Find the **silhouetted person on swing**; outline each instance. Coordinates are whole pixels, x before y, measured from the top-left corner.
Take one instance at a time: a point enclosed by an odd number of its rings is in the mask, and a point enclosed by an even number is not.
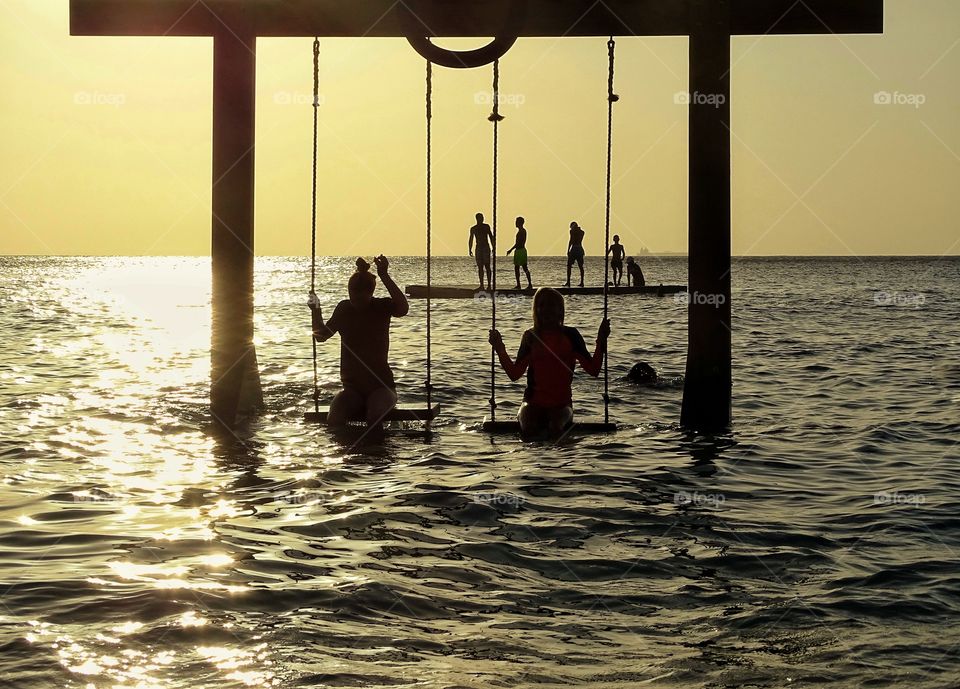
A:
[[[309,304],[312,312],[313,337],[319,342],[324,342],[339,332],[341,340],[340,375],[343,388],[334,398],[329,408],[328,425],[342,426],[352,419],[364,419],[370,427],[381,427],[384,418],[396,407],[397,396],[393,373],[388,362],[390,317],[404,317],[409,309],[406,297],[388,273],[389,260],[381,254],[374,259],[379,276],[390,297],[374,298],[376,279],[369,271],[371,265],[361,258],[356,261],[357,269],[348,282],[349,299],[339,302],[330,318],[325,323],[316,294],[311,292]]]
[[[620,244],[620,239],[619,235],[614,235],[613,239],[613,243],[607,250],[607,255],[610,256],[610,265],[613,276],[613,284],[616,288],[620,286],[623,274],[623,261],[625,254],[625,250],[624,246]]]
[[[645,279],[642,271],[639,265],[632,256],[627,258],[626,263],[628,287],[630,286],[641,287],[645,286]]]
[[[516,222],[517,232],[514,245],[506,253],[507,257],[514,251],[514,265],[517,291],[521,289],[520,272],[521,268],[524,271],[528,285],[527,289],[532,289],[531,275],[528,266],[528,257],[526,248],[527,232],[524,226],[525,221],[523,217],[517,217]]]
[[[470,229],[470,233],[468,250],[470,256],[475,256],[481,290],[484,290],[484,272],[486,273],[487,289],[492,289],[491,276],[491,246],[494,242],[490,226],[484,222],[484,217],[482,213],[476,213],[477,224]],[[476,252],[474,255],[474,242],[476,242]]]
[[[564,326],[565,299],[557,290],[550,288],[539,288],[533,298],[533,327],[523,334],[516,360],[512,360],[507,352],[500,333],[495,329],[490,331],[489,340],[498,356],[501,365],[511,379],[515,381],[526,371],[527,384],[518,418],[524,436],[534,436],[546,433],[552,436],[560,435],[573,419],[572,378],[577,363],[593,377],[597,377],[602,369],[610,328],[609,320],[603,320],[599,328],[594,353],[590,354],[580,333],[576,328]]]
[[[570,234],[567,252],[567,277],[565,286],[570,287],[571,270],[574,263],[578,264],[580,275],[580,287],[584,287],[584,260],[585,252],[582,244],[585,234],[576,222],[571,222],[570,227]]]

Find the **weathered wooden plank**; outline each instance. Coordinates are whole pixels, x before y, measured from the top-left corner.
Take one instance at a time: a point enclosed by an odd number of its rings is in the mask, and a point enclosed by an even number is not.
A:
[[[440,412],[440,406],[436,404],[431,407],[412,405],[397,405],[383,420],[387,422],[401,421],[406,422],[424,422],[432,420],[438,417]],[[326,423],[330,408],[322,405],[317,412],[307,412],[304,416],[305,421],[321,423]],[[350,421],[359,423],[364,422],[364,419],[357,418]]]
[[[617,423],[598,421],[575,421],[565,430],[564,435],[579,434],[609,433],[617,430]],[[486,418],[480,428],[485,432],[495,434],[522,434],[519,422],[515,420],[502,420],[492,421]]]

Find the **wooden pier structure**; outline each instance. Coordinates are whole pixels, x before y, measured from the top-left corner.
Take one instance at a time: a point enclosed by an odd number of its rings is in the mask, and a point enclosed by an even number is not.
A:
[[[420,52],[437,51],[437,64],[445,64],[439,46],[425,39],[433,37],[497,37],[492,45],[499,53],[519,37],[628,36],[689,36],[689,93],[712,96],[705,105],[693,98],[689,107],[688,278],[689,299],[688,350],[681,422],[699,432],[726,428],[731,422],[731,268],[730,40],[739,35],[882,33],[884,0],[549,0],[70,0],[70,32],[76,36],[212,36],[214,57],[212,242],[213,320],[211,355],[211,408],[214,419],[231,426],[239,414],[262,403],[253,341],[254,183],[256,50],[258,37],[406,37]],[[482,49],[461,59],[482,57]],[[644,75],[633,77],[641,90]]]

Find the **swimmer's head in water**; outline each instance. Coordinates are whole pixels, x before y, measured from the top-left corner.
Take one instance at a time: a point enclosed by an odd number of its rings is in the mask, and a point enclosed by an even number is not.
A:
[[[376,278],[370,271],[370,264],[362,258],[358,258],[356,262],[357,270],[350,278],[348,284],[349,300],[356,306],[366,306],[372,299],[376,283]]]
[[[555,328],[564,325],[565,305],[563,296],[557,290],[550,288],[539,288],[533,298],[533,314],[534,330],[540,330],[546,328]]]

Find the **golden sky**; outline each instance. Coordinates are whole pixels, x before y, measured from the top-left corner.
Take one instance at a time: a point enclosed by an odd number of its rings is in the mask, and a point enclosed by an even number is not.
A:
[[[960,245],[960,4],[953,0],[887,0],[885,36],[779,36],[734,38],[732,50],[733,249],[738,255],[956,254]],[[67,0],[0,0],[0,254],[208,254],[210,227],[212,40],[201,38],[69,37]],[[421,255],[424,249],[424,63],[403,40],[323,40],[319,253]],[[587,231],[587,253],[602,253],[606,52],[604,39],[522,39],[502,61],[501,197],[500,227],[511,245],[514,216],[526,216],[532,255],[564,253],[567,225],[574,219]],[[681,38],[619,39],[612,232],[620,233],[628,250],[683,251],[686,247],[687,110],[675,97],[687,87],[687,41]],[[258,46],[257,253],[301,256],[309,251],[311,108],[311,39],[261,39]],[[491,210],[490,69],[454,71],[437,68],[435,75],[434,252],[464,254],[474,212]]]

